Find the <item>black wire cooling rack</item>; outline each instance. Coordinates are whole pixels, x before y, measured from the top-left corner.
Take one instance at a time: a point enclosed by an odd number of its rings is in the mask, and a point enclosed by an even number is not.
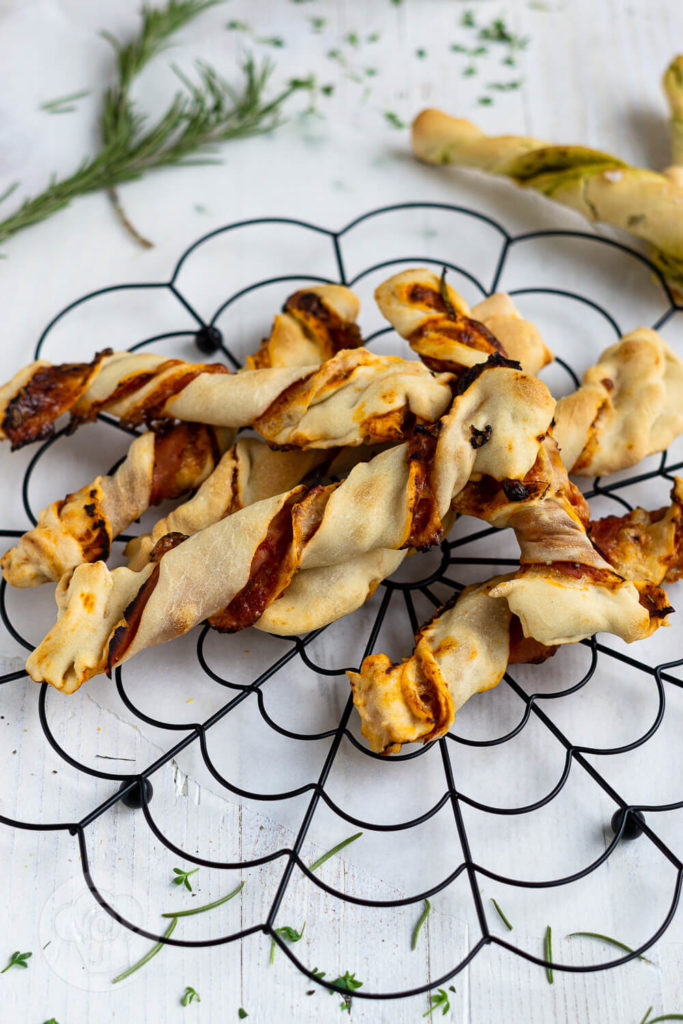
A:
[[[671,924],[678,905],[683,877],[683,863],[643,814],[683,808],[683,800],[664,804],[629,804],[588,759],[590,755],[615,755],[645,745],[663,723],[666,709],[666,684],[683,688],[683,681],[671,672],[683,659],[653,666],[600,643],[594,638],[583,642],[590,650],[590,666],[572,686],[555,693],[526,692],[509,671],[503,682],[525,705],[521,720],[505,735],[481,741],[450,733],[438,742],[444,774],[444,793],[431,808],[412,820],[388,826],[362,820],[342,810],[325,789],[344,736],[366,757],[382,760],[386,766],[424,756],[433,743],[386,760],[368,750],[347,727],[354,707],[350,695],[336,728],[304,736],[281,727],[266,711],[262,692],[275,673],[301,659],[312,671],[329,676],[344,676],[345,666],[325,669],[310,659],[307,648],[323,630],[308,635],[292,638],[289,650],[203,722],[194,725],[169,723],[140,711],[127,693],[120,667],[114,679],[121,702],[138,720],[165,730],[186,733],[140,773],[129,775],[100,771],[73,758],[54,737],[46,716],[47,683],[37,688],[38,713],[45,739],[61,758],[79,772],[120,786],[79,821],[68,823],[27,823],[0,814],[0,821],[11,828],[66,831],[78,839],[83,875],[93,897],[115,920],[137,934],[175,946],[209,946],[236,941],[256,932],[266,933],[307,978],[345,996],[349,995],[310,971],[275,930],[275,919],[296,868],[313,884],[339,900],[380,911],[385,908],[420,904],[463,876],[469,887],[480,934],[465,956],[440,977],[404,991],[374,992],[362,987],[353,998],[381,1000],[418,995],[448,983],[485,947],[494,944],[537,965],[568,972],[599,971],[623,964],[649,949]],[[97,290],[67,305],[45,328],[36,346],[36,359],[56,326],[71,310],[100,296],[124,290],[168,290],[196,323],[195,342],[202,353],[221,353],[234,368],[241,364],[225,341],[215,322],[237,299],[264,286],[300,280],[302,275],[282,275],[261,279],[227,296],[210,319],[203,318],[178,286],[178,277],[189,256],[212,239],[246,227],[289,225],[330,240],[339,282],[352,286],[371,273],[400,264],[445,266],[469,280],[483,296],[495,291],[512,249],[534,239],[582,239],[626,253],[656,278],[665,298],[665,310],[651,326],[659,330],[682,306],[677,304],[660,272],[643,255],[618,242],[579,231],[539,231],[513,236],[493,219],[475,210],[442,203],[404,203],[367,212],[337,232],[292,218],[260,218],[229,224],[202,237],[183,253],[168,281],[117,285]],[[162,936],[129,921],[109,903],[92,878],[86,843],[87,829],[119,801],[140,808],[151,831],[170,851],[195,864],[218,869],[245,869],[271,862],[282,862],[281,875],[266,920],[230,934],[204,940],[186,940]],[[550,889],[580,880],[606,863],[622,841],[640,836],[653,845],[675,870],[670,906],[656,930],[633,952],[608,961],[586,965],[551,963],[491,933],[479,885],[483,877],[509,885]],[[149,812],[154,793],[148,779],[191,744],[198,744],[206,767],[216,781],[230,792],[258,800],[289,799],[307,794],[309,799],[293,845],[247,861],[221,862],[200,857],[178,847],[164,834]],[[523,815],[549,804],[566,784],[573,763],[580,767],[614,804],[613,838],[598,858],[572,874],[539,882],[522,881],[490,870],[473,859],[462,807],[467,806],[498,815]],[[359,829],[402,833],[427,821],[449,804],[461,845],[448,876],[426,890],[400,899],[374,900],[342,892],[323,882],[301,859],[301,849],[317,810],[325,805]],[[317,781],[286,792],[265,795],[239,789],[214,767],[207,748],[207,733],[251,695],[256,697],[261,715],[270,729],[297,740],[329,740],[329,748]],[[442,259],[399,253],[348,276],[345,267],[344,242],[350,231],[366,221],[392,213],[411,210],[458,214],[488,226],[501,241],[492,279],[481,281],[467,267]],[[632,743],[610,748],[575,745],[540,706],[540,701],[565,697],[581,689],[599,672],[602,658],[616,659],[655,681],[659,705],[653,723]],[[490,747],[508,742],[523,731],[532,718],[542,725],[565,752],[562,775],[546,795],[525,807],[503,808],[486,805],[458,790],[448,746]],[[441,562],[431,576],[416,583],[388,579],[363,656],[373,651],[393,595],[403,600],[413,629],[420,626],[414,600],[418,592],[434,607],[441,603],[432,590],[437,582],[455,592],[465,585],[454,578],[459,566],[515,564],[513,559],[462,555],[463,546],[494,534],[492,527],[443,544]],[[655,469],[610,482],[596,479],[586,496],[609,495],[629,509],[629,503],[618,493],[631,485],[658,478],[670,479],[683,463],[668,464],[666,452]],[[620,330],[607,308],[581,292],[553,287],[512,289],[511,295],[541,293],[577,300],[601,315],[619,336]],[[29,500],[29,485],[35,467],[60,434],[41,445],[25,471],[22,494],[28,521],[37,522]],[[27,650],[33,648],[10,620],[4,580],[0,588],[0,616],[8,633]],[[225,682],[211,670],[203,652],[207,625],[198,634],[196,653],[198,666],[218,684]],[[133,345],[133,350],[189,333],[185,330],[156,334]],[[0,677],[2,683],[25,685],[26,672],[20,669]],[[578,379],[571,365],[558,360],[577,386]],[[366,338],[368,345],[391,329],[385,327]],[[118,421],[102,416],[112,429],[123,430]],[[2,537],[17,537],[21,530],[0,530]],[[332,278],[306,276],[307,280],[327,281]]]

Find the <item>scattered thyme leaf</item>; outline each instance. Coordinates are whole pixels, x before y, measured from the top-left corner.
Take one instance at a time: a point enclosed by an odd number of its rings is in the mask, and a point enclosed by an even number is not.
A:
[[[335,88],[333,84],[328,84],[321,86],[320,90],[322,94],[329,97],[334,94],[334,88]]]
[[[360,40],[358,34],[355,32],[349,32],[345,37],[345,41],[350,45],[357,48],[360,44]]]
[[[315,16],[311,16],[309,19],[313,32],[319,34],[323,31],[327,23],[327,19],[323,17]]]
[[[185,871],[174,866],[173,871],[176,877],[172,879],[173,884],[178,885],[184,885],[188,891],[193,891],[189,881],[189,877],[198,871],[199,867],[191,871]]]
[[[283,38],[278,36],[274,36],[272,37],[265,37],[257,38],[256,41],[264,45],[268,45],[277,48],[284,48],[285,42]]]
[[[367,43],[377,43],[380,39],[380,32],[371,32],[366,38]]]
[[[27,952],[21,953],[19,950],[12,953],[7,965],[0,973],[4,973],[12,967],[15,966],[19,966],[24,968],[28,968],[27,960],[32,956],[32,952]]]
[[[166,943],[159,941],[138,961],[113,979],[112,984],[122,981],[144,966],[155,956],[161,951]],[[174,930],[177,924],[177,918],[174,916],[166,931],[162,934],[164,938],[168,938]]]
[[[477,103],[480,105],[487,106],[492,105],[493,101],[490,96],[482,96],[477,98]]]
[[[286,941],[292,943],[300,941],[303,936],[306,922],[303,923],[300,933],[290,926],[284,926],[275,929],[275,933]],[[271,965],[274,961],[274,956],[276,945],[275,939],[271,939],[270,961]]]
[[[313,976],[317,978],[321,978],[325,977],[325,972],[321,971],[317,968],[313,968],[312,973]]]
[[[226,24],[226,28],[231,31],[242,31],[249,32],[250,28],[249,24],[245,22],[240,20],[232,19]]]
[[[192,986],[187,986],[183,995],[180,1001],[182,1006],[186,1007],[187,1006],[194,1001],[200,1002],[201,1000],[198,992]]]
[[[417,944],[420,931],[424,924],[431,910],[431,905],[428,899],[424,899],[424,908],[422,913],[415,926],[412,937],[411,944],[411,950],[415,950],[417,948]]]
[[[58,1024],[58,1023],[55,1018],[50,1018],[50,1019],[42,1023],[45,1024]]]
[[[248,1017],[248,1013],[241,1006],[238,1010],[238,1015],[239,1019],[245,1019]]]
[[[547,925],[545,934],[544,945],[544,953],[546,961],[552,962],[552,938],[550,925]],[[546,976],[549,984],[553,984],[553,971],[551,967],[546,966]]]
[[[605,935],[599,933],[587,932],[575,932],[569,934],[567,938],[576,937],[581,937],[592,938],[606,943],[629,953],[635,952],[631,947],[620,941]],[[640,954],[637,958],[652,965],[652,961]]]
[[[449,45],[452,52],[465,53],[469,53],[468,47],[462,44],[458,43],[453,43]]]
[[[161,916],[165,918],[171,918],[175,919],[183,917],[192,916],[212,909],[227,902],[236,896],[241,891],[245,884],[243,880],[238,887],[226,895],[208,904],[182,911],[165,912]]]
[[[422,1016],[425,1017],[431,1015],[437,1008],[442,1008],[442,1015],[445,1015],[450,1009],[450,1004],[447,992],[443,989],[439,988],[436,995],[430,995],[429,999],[432,1005],[430,1007]]]
[[[463,27],[472,28],[476,28],[476,22],[473,10],[467,10],[462,15],[460,23]]]
[[[468,77],[473,76],[477,74],[477,69],[475,65],[469,64],[462,72],[463,76]]]
[[[427,57],[427,50],[421,47],[416,49],[415,54],[419,59],[423,59]]]
[[[391,111],[385,111],[384,116],[386,121],[394,127],[398,129],[405,129],[407,126],[399,117],[395,112]]]
[[[313,872],[329,859],[351,843],[355,841],[363,835],[363,831],[356,833],[342,841],[313,862],[313,863],[309,865],[309,870]]]
[[[368,77],[375,77],[378,73],[377,69],[373,67],[369,67],[364,69],[364,74]]]
[[[351,973],[347,970],[343,976],[339,976],[330,983],[341,989],[350,993],[354,992],[358,988],[362,987],[363,983],[357,980],[355,976],[355,972]],[[343,1012],[345,1010],[350,1013],[351,1007],[351,997],[350,995],[340,1004],[340,1008]],[[338,994],[333,991],[329,990],[331,995]]]
[[[491,901],[500,917],[503,922],[510,931],[513,930],[513,926],[508,919],[495,899],[491,897]]]
[[[487,87],[488,89],[501,92],[512,91],[519,89],[523,83],[523,79],[507,82],[497,82],[489,83]]]

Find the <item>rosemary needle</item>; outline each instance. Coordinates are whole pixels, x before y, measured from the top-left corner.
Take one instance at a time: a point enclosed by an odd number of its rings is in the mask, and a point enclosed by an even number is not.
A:
[[[602,934],[590,932],[575,932],[569,934],[567,938],[576,937],[583,937],[592,938],[606,943],[629,953],[635,952],[631,947],[620,941]],[[653,962],[643,955],[638,955],[638,959],[642,960],[650,964]]]
[[[491,897],[490,899],[503,922],[510,931],[513,930],[513,926],[508,919],[495,899]]]
[[[113,979],[112,983],[116,983],[125,979],[148,963],[153,957],[159,953],[166,943],[159,941],[137,962]],[[168,938],[176,927],[177,921],[175,915],[173,919],[166,930],[163,934],[163,938]]]
[[[320,857],[309,866],[309,870],[312,872],[316,870],[329,859],[345,847],[362,836],[364,832],[359,832],[344,840],[328,851]]]
[[[420,931],[426,920],[431,910],[431,905],[428,899],[425,898],[423,911],[415,926],[412,937],[411,946],[411,950],[416,950],[418,939]]]
[[[183,911],[178,911],[163,913],[161,916],[165,918],[171,918],[176,919],[182,917],[192,916],[212,909],[227,902],[238,894],[246,884],[243,880],[237,888],[225,896],[206,905]]]
[[[551,928],[549,924],[545,931],[544,952],[546,961],[552,962]],[[546,973],[547,979],[550,984],[553,984],[553,971],[550,966],[546,965]]]

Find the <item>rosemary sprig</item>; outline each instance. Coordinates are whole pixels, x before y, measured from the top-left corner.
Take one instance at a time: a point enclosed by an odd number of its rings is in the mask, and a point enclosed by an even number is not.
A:
[[[182,911],[165,912],[161,916],[165,918],[171,918],[175,919],[183,917],[192,916],[215,908],[225,903],[238,895],[246,883],[243,880],[238,887],[228,894],[206,905],[201,906]]]
[[[505,915],[497,901],[492,897],[490,899],[503,922],[510,931],[513,930],[513,926]]]
[[[28,198],[9,216],[0,222],[0,242],[66,207],[77,197],[94,191],[110,190],[123,183],[137,179],[153,169],[170,166],[188,166],[221,142],[270,131],[280,124],[283,105],[296,90],[312,88],[312,79],[296,79],[272,99],[265,97],[273,66],[267,60],[259,65],[248,55],[241,65],[242,83],[235,88],[206,63],[197,63],[194,82],[179,74],[182,85],[160,117],[152,121],[142,114],[128,95],[132,81],[144,66],[165,47],[170,36],[190,20],[221,0],[169,0],[163,8],[143,7],[141,31],[131,42],[124,45],[105,32],[116,52],[118,82],[105,93],[100,124],[102,144],[97,153],[84,159],[73,173],[63,178],[53,176],[42,194]]]
[[[112,984],[122,981],[144,966],[155,956],[159,953],[165,944],[160,940],[137,962],[117,976],[112,980]],[[163,934],[163,938],[168,938],[174,930],[177,924],[177,920],[175,916]]]
[[[417,947],[417,943],[420,931],[424,924],[431,910],[431,905],[428,899],[424,899],[424,908],[422,913],[415,926],[412,937],[411,946],[411,950],[415,950]]]
[[[578,937],[583,937],[592,938],[606,943],[629,953],[635,952],[631,947],[620,941],[605,935],[599,933],[587,932],[575,932],[569,934],[567,938]],[[644,956],[640,955],[637,958],[652,965],[653,962]]]
[[[324,863],[342,849],[362,836],[363,832],[359,832],[344,840],[328,851],[320,857],[309,866],[309,870],[312,872],[318,869]]]
[[[545,958],[548,962],[552,962],[552,938],[550,925],[547,925],[545,934],[544,945],[544,952]],[[551,967],[546,966],[546,974],[549,984],[553,984],[553,971]]]

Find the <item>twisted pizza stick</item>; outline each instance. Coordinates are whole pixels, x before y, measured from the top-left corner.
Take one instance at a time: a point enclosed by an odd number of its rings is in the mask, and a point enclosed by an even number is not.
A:
[[[441,279],[428,269],[411,269],[395,275],[375,289],[375,298],[382,313],[431,369],[457,373],[487,359],[491,353],[497,352],[518,362],[526,372],[535,374],[553,358],[535,326],[522,318],[508,295],[498,292],[470,309],[465,300],[448,285],[443,275]]]
[[[495,525],[514,528],[521,551],[521,570],[466,588],[417,633],[413,655],[394,665],[385,653],[366,657],[359,672],[348,672],[364,735],[375,752],[396,753],[404,742],[432,740],[448,732],[456,711],[475,693],[490,689],[500,681],[509,664],[542,661],[556,652],[557,645],[575,642],[597,631],[609,631],[629,641],[646,637],[658,627],[670,610],[665,593],[655,586],[661,574],[631,573],[614,558],[614,568],[593,548],[583,526],[588,506],[566,476],[552,438],[546,438],[537,462],[517,493],[481,479],[468,485],[455,500],[455,508],[464,513],[481,515],[483,502],[488,503],[487,519]]]
[[[206,481],[206,485],[189,505],[196,521],[199,509],[221,509],[221,516],[233,505],[279,493],[297,484],[325,456],[270,454],[265,447],[243,442],[237,455],[226,450],[232,439],[232,430],[180,423],[136,438],[116,474],[101,477],[40,512],[38,526],[27,532],[1,560],[5,579],[14,586],[27,587],[58,580],[62,574],[82,562],[108,558],[111,541],[150,506],[165,499],[178,497]],[[319,360],[345,338],[350,346],[359,344],[360,334],[354,321],[359,311],[359,300],[350,290],[342,286],[328,285],[295,292],[284,306],[300,313],[276,317],[270,337],[261,345],[280,366],[300,362],[303,354],[309,361]],[[149,536],[132,543],[134,548],[144,548],[146,555],[163,533],[181,528],[186,534],[193,517],[178,515],[149,542]],[[263,470],[265,487],[254,489],[254,469]]]
[[[608,562],[626,579],[648,579],[655,583],[671,583],[683,578],[683,478],[676,477],[671,493],[671,505],[653,511],[649,511],[639,507],[622,516],[607,516],[588,523],[588,533],[593,544]]]
[[[663,174],[630,166],[616,157],[580,145],[554,145],[532,138],[508,135],[488,136],[470,121],[451,117],[436,109],[426,109],[418,115],[412,126],[412,144],[415,155],[428,163],[466,166],[509,177],[520,186],[534,189],[559,202],[576,210],[589,220],[611,224],[649,242],[653,248],[652,258],[675,288],[683,288],[683,194],[679,185]]]
[[[608,474],[635,464],[648,455],[663,451],[683,430],[683,362],[654,330],[642,327],[629,333],[602,353],[597,363],[586,370],[580,388],[557,402],[553,434],[561,449],[563,461],[571,473],[590,476]]]
[[[292,581],[295,571],[342,565],[380,550],[423,547],[440,541],[452,501],[473,474],[520,482],[537,460],[539,443],[551,421],[554,403],[543,383],[493,359],[463,376],[449,412],[434,428],[416,430],[409,442],[391,448],[354,467],[343,482],[309,488],[299,487],[239,510],[185,540],[171,548],[162,544],[159,560],[136,572],[124,567],[109,571],[102,562],[77,567],[70,579],[64,576],[57,590],[59,621],[26,663],[31,676],[71,692],[86,679],[129,658],[138,651],[184,633],[207,617],[217,629],[233,631],[256,622]],[[311,609],[320,626],[337,617],[334,601],[327,601],[321,609]],[[367,594],[368,586],[355,587],[361,601]],[[482,447],[476,439],[486,432],[489,440]],[[349,606],[343,593],[339,598],[345,612]]]
[[[40,512],[37,525],[22,536],[1,558],[3,575],[9,584],[18,587],[33,587],[57,579],[80,563],[106,559],[109,555],[112,540],[152,505],[177,497],[196,487],[211,473],[230,440],[231,432],[199,424],[183,423],[142,434],[133,441],[123,462],[113,474],[99,477],[61,501],[55,501]]]
[[[287,366],[309,366],[326,361],[341,350],[357,348],[362,345],[362,337],[356,322],[361,305],[356,295],[347,287],[335,285],[321,285],[298,291],[287,299],[280,314],[276,315],[271,332],[254,355],[246,356],[245,369],[258,369]]]
[[[683,188],[683,55],[677,55],[669,65],[663,77],[663,87],[670,107],[670,120],[672,159],[672,164],[663,173],[673,181],[679,188]]]
[[[321,366],[269,368],[230,374],[222,364],[191,364],[148,353],[98,354],[92,364],[57,366],[35,362],[0,389],[0,437],[10,438],[14,448],[48,435],[60,413],[69,411],[75,423],[92,419],[103,410],[129,424],[174,419],[226,427],[251,426],[272,444],[302,447],[335,447],[346,444],[372,443],[401,438],[407,424],[436,421],[451,402],[450,375],[434,375],[423,364],[390,356],[378,356],[360,348],[341,351]],[[70,390],[64,383],[72,375],[75,384]],[[55,381],[61,385],[55,398]]]

